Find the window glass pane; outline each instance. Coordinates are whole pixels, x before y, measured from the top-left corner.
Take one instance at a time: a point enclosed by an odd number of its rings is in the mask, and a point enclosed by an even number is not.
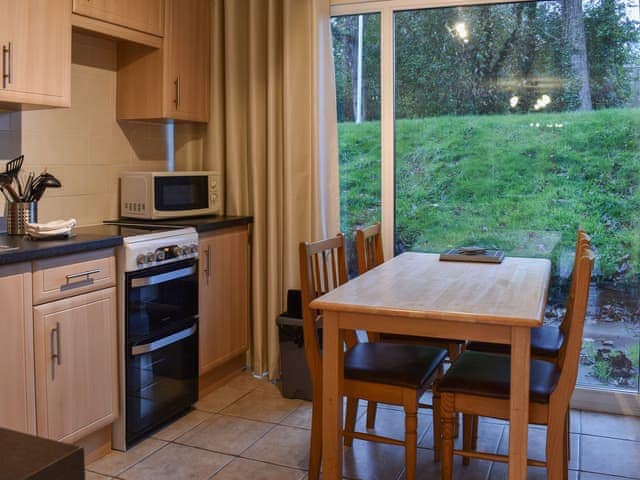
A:
[[[546,322],[558,324],[562,320],[577,231],[580,226],[592,234],[598,257],[594,274],[578,383],[598,388],[638,389],[638,347],[640,307],[638,296],[640,257],[640,170],[640,83],[638,79],[638,24],[631,20],[623,0],[604,0],[580,2],[571,0],[415,10],[395,12],[395,25],[395,253],[408,250],[441,251],[455,246],[478,245],[503,249],[510,255],[547,257],[553,261],[553,276]],[[361,150],[357,141],[340,147]]]
[[[374,14],[332,17],[332,28],[337,97],[339,153],[341,231],[346,235],[349,272],[351,276],[357,274],[357,259],[353,234],[356,228],[369,225],[380,220],[381,185],[380,180],[380,50],[380,14]]]

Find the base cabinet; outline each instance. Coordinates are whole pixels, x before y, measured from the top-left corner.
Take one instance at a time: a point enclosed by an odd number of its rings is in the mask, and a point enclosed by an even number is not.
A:
[[[248,227],[242,226],[200,235],[200,247],[199,312],[200,316],[199,355],[199,371],[201,375],[245,352],[249,344],[249,291],[248,284],[249,258]]]
[[[94,431],[113,422],[118,417],[117,376],[117,350],[116,291],[113,287],[40,305],[33,308],[34,324],[35,372],[36,383],[37,435],[60,441],[73,442]]]
[[[0,267],[0,303],[2,307],[2,335],[0,335],[0,392],[0,427],[6,428],[32,434],[36,432],[33,356],[33,336],[31,314],[31,265],[27,263]]]

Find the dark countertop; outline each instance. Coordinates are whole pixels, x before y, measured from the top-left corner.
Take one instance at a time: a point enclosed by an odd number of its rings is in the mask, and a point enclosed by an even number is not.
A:
[[[118,227],[113,225],[104,224],[92,226],[78,227],[74,229],[74,238],[58,240],[32,240],[25,236],[10,236],[4,233],[0,234],[0,245],[12,247],[18,247],[18,249],[5,251],[0,248],[0,265],[16,263],[82,252],[115,247],[122,244],[123,238]],[[119,219],[119,221],[142,225],[165,225],[169,227],[193,227],[200,233],[226,228],[251,224],[254,218],[248,216],[207,216],[155,221],[128,219]]]
[[[117,228],[109,225],[96,225],[98,226],[78,227],[74,229],[75,236],[69,239],[55,240],[32,240],[24,236],[11,236],[4,233],[0,234],[0,245],[19,248],[16,250],[4,251],[0,248],[0,265],[22,262],[88,251],[115,247],[122,244],[122,236],[120,236]]]
[[[0,480],[23,480],[27,479],[34,480],[38,479],[65,480],[84,480],[84,464],[83,451],[80,447],[0,428],[0,449],[3,459],[0,471]]]
[[[198,233],[202,233],[236,226],[248,225],[253,223],[253,217],[249,216],[203,216],[199,217],[192,217],[178,218],[163,220],[143,220],[127,218],[120,218],[116,220],[111,220],[106,222],[118,222],[143,225],[164,225],[176,227],[194,227]]]

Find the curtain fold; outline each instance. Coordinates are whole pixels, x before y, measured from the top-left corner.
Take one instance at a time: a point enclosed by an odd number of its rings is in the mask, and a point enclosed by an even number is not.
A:
[[[304,240],[314,240],[335,234],[339,230],[337,136],[334,83],[330,31],[329,0],[212,0],[212,72],[211,116],[208,130],[207,167],[222,171],[225,178],[225,210],[228,215],[253,215],[251,303],[252,321],[251,357],[252,369],[257,374],[269,373],[270,378],[277,378],[279,356],[276,317],[284,309],[287,289],[299,286],[298,243]]]

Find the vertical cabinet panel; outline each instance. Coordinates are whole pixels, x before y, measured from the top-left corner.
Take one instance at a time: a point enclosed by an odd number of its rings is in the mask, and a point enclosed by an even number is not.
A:
[[[248,350],[249,334],[248,241],[248,232],[246,227],[239,227],[200,236],[200,283],[199,289],[200,337],[199,354],[200,375]]]
[[[33,336],[31,306],[31,272],[30,263],[0,267],[0,303],[2,310],[2,335],[0,335],[0,390],[0,427],[7,428],[27,433],[36,434],[33,352]]]
[[[2,60],[0,64],[3,80],[0,86],[0,102],[19,103],[48,106],[70,106],[71,30],[71,12],[58,3],[48,0],[31,0],[27,1],[7,0],[0,0],[0,12],[2,12],[0,23],[0,48],[2,48]]]
[[[52,439],[72,442],[112,422],[118,416],[117,381],[117,332],[115,287],[98,291],[34,307],[34,322],[37,414],[38,418],[38,434]]]

